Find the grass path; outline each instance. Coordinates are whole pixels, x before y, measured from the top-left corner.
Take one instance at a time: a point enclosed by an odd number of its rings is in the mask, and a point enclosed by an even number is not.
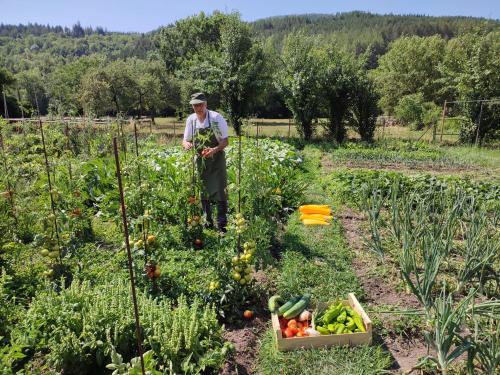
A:
[[[284,296],[301,293],[307,290],[312,292],[315,299],[325,301],[347,296],[348,292],[353,292],[358,296],[362,296],[362,290],[352,268],[352,252],[344,238],[340,224],[336,222],[330,227],[306,227],[301,224],[296,213],[289,220],[283,239],[283,250],[276,282],[278,293]],[[391,365],[391,356],[380,347],[375,345],[352,348],[340,348],[309,350],[300,350],[289,352],[278,352],[275,348],[270,328],[263,337],[258,356],[257,372],[263,374],[282,375],[309,374],[380,374]],[[318,149],[306,147],[305,151],[307,170],[306,176],[309,186],[306,196],[307,203],[322,203],[331,204],[334,210],[338,208],[338,204],[328,199],[323,193],[319,181],[321,153]]]

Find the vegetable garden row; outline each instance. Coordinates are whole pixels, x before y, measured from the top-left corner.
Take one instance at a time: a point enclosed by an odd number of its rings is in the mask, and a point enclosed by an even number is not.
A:
[[[30,123],[12,125],[2,121],[0,232],[0,368],[3,373],[141,373],[130,287],[128,264],[112,139],[118,139],[121,170],[145,366],[150,373],[182,374],[217,373],[235,353],[235,347],[223,337],[228,326],[250,325],[257,314],[269,323],[258,348],[248,348],[256,358],[253,371],[269,374],[379,373],[391,367],[390,355],[380,347],[379,322],[385,316],[415,316],[421,319],[420,331],[430,351],[419,366],[430,373],[456,371],[495,373],[499,364],[499,276],[498,219],[500,196],[498,184],[437,177],[409,177],[402,174],[352,171],[319,172],[320,155],[337,158],[346,150],[325,151],[310,145],[301,151],[282,141],[242,137],[240,154],[237,139],[227,149],[230,206],[228,231],[224,236],[205,227],[190,153],[153,135],[134,136],[134,128],[117,123],[106,127],[68,127],[65,123],[47,125]],[[364,292],[352,270],[353,253],[343,237],[338,214],[347,205],[367,215],[366,250],[370,248],[375,269],[383,269],[400,279],[405,293],[414,294],[421,306],[386,310],[364,304]],[[316,339],[366,334],[366,313],[374,321],[372,346],[299,349]],[[302,222],[294,211],[305,202],[326,204],[331,210],[303,212]],[[277,324],[271,325],[271,313],[291,300]],[[359,298],[361,305],[341,303],[351,292]],[[296,350],[288,352],[278,352],[279,342]],[[350,338],[335,345],[354,344]]]

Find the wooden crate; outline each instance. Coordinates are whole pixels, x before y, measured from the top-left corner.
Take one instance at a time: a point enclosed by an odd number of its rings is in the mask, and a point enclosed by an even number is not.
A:
[[[372,322],[358,301],[353,293],[349,293],[347,301],[342,301],[344,305],[350,305],[362,318],[365,326],[366,332],[362,332],[345,334],[338,334],[315,336],[284,338],[281,331],[277,314],[271,314],[273,331],[278,351],[286,351],[304,348],[315,348],[335,346],[353,346],[365,344],[371,344],[372,340]]]

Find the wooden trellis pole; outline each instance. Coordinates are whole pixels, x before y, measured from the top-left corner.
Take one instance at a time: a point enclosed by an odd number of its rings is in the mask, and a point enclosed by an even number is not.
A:
[[[56,210],[53,194],[53,190],[50,171],[50,165],[49,165],[44,134],[42,121],[40,115],[40,110],[36,94],[35,99],[37,108],[38,116],[38,123],[41,136],[43,151],[45,162],[46,172],[48,181],[49,197],[50,197],[51,209],[53,216],[53,220],[56,238],[58,246],[59,262],[62,263],[61,249],[61,245],[59,235],[59,231],[57,219]]]
[[[479,142],[480,134],[480,130],[481,120],[483,108],[483,102],[481,102],[478,123],[476,135],[475,145],[478,146]]]
[[[122,220],[124,231],[124,236],[128,260],[128,266],[131,285],[131,292],[134,310],[137,346],[139,352],[141,363],[142,374],[145,375],[145,370],[142,345],[142,341],[138,307],[136,295],[134,271],[133,270],[133,264],[130,247],[127,217],[121,175],[120,162],[117,141],[116,137],[113,137],[113,146],[116,168],[116,173],[118,184]]]

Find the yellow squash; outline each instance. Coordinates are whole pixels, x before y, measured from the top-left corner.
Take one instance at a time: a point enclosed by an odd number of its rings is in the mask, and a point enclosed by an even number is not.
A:
[[[300,220],[309,219],[314,219],[328,221],[332,219],[334,217],[330,215],[316,214],[301,214],[300,216]]]
[[[303,221],[304,225],[330,225],[330,223],[323,220],[313,219],[304,219]]]

